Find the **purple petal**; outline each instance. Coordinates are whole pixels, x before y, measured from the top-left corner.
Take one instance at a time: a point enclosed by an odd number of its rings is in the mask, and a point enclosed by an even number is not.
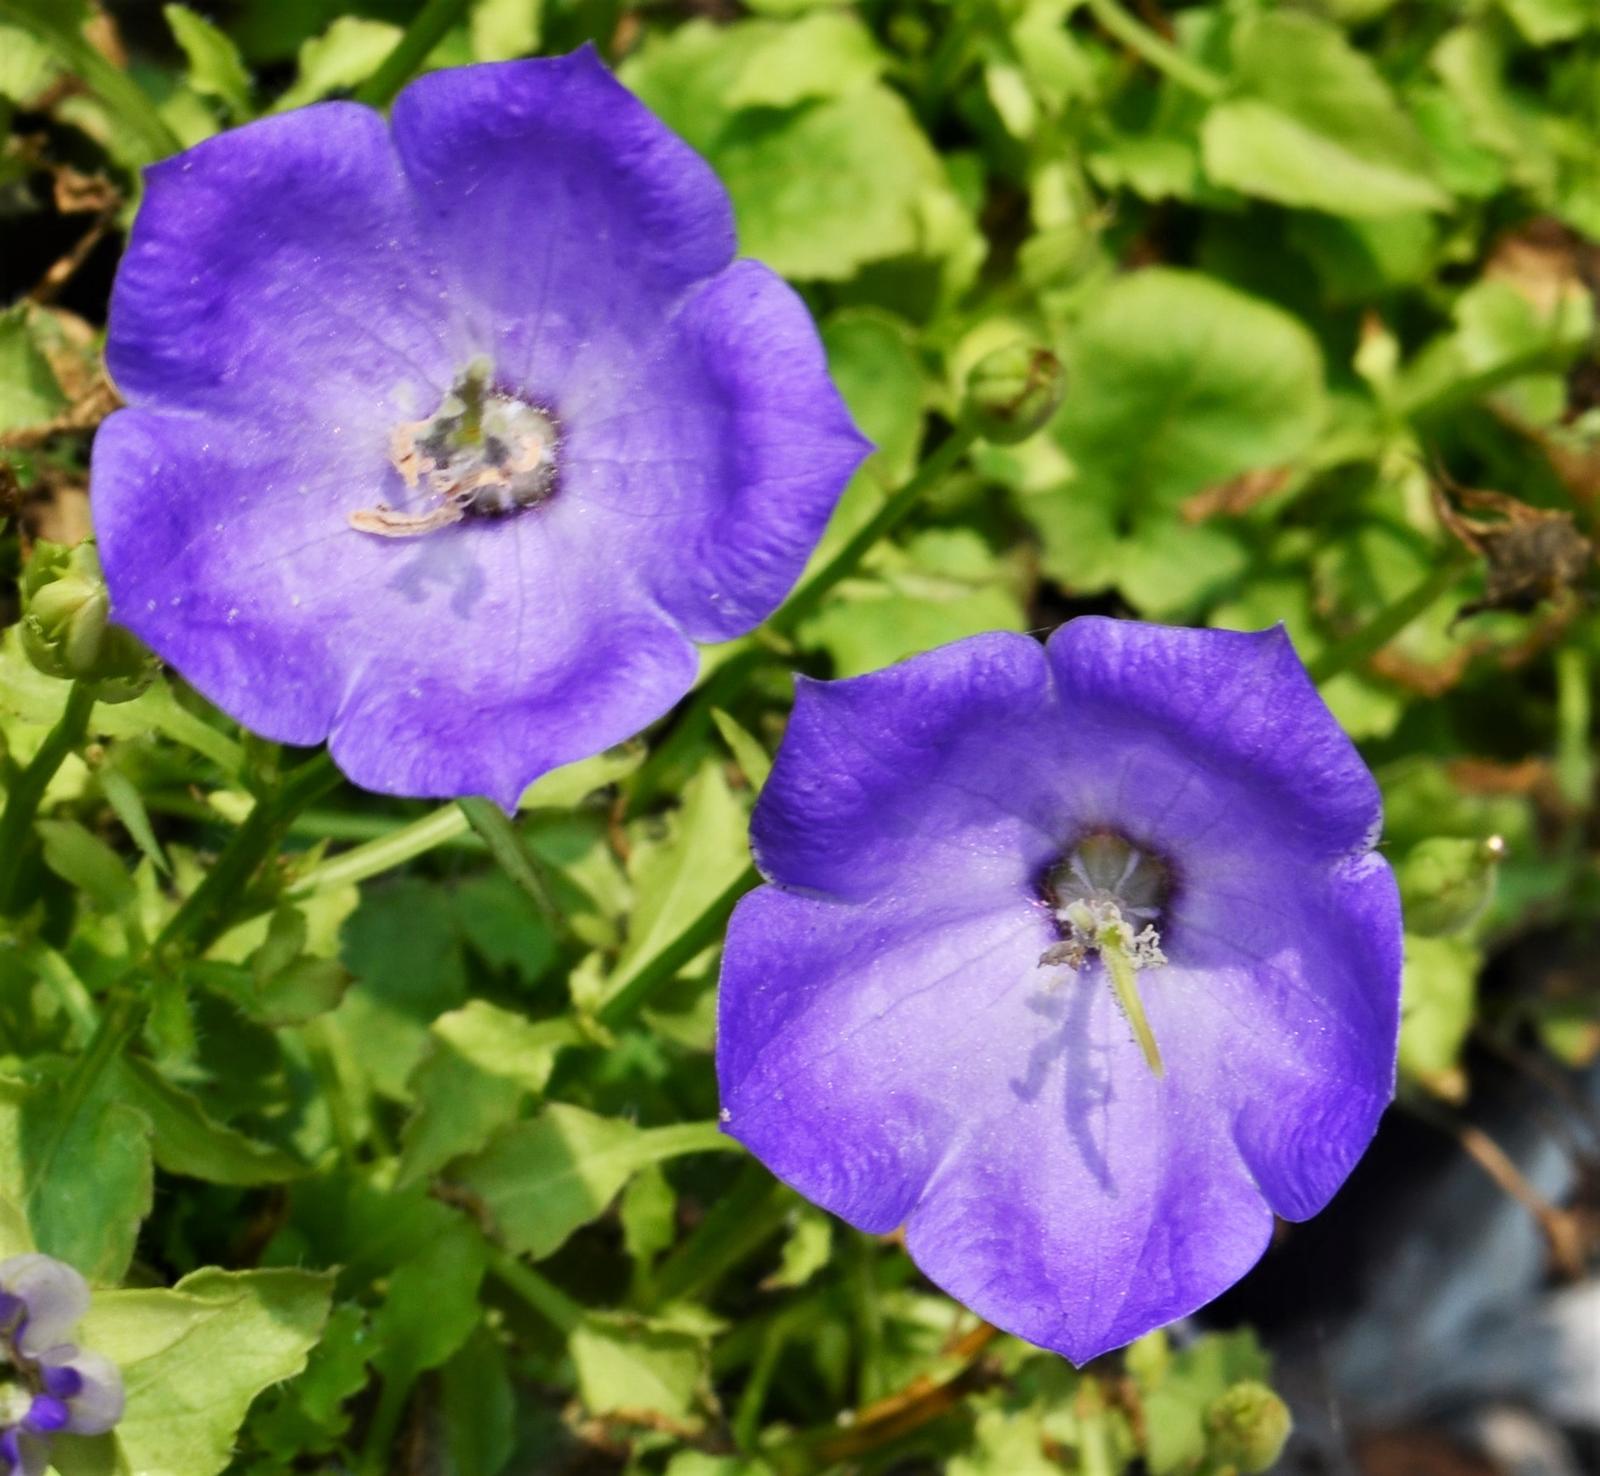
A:
[[[937,650],[871,675],[824,684],[800,678],[788,733],[752,822],[752,846],[766,876],[787,886],[854,899],[889,889],[918,898],[969,899],[979,886],[1002,902],[1026,894],[1056,851],[1063,820],[1059,750],[1062,738],[1043,647],[1028,637],[996,632]]]
[[[83,1387],[83,1379],[81,1374],[69,1364],[45,1365],[40,1369],[43,1386],[46,1392],[55,1398],[65,1400],[77,1395]]]
[[[1370,848],[1382,821],[1377,786],[1353,745],[1330,715],[1282,628],[1253,633],[1178,628],[1084,616],[1061,627],[1048,642],[1062,707],[1069,715],[1076,750],[1063,764],[1098,778],[1094,800],[1127,819],[1161,825],[1168,844],[1206,826],[1224,832],[1245,814],[1261,818],[1280,844],[1304,846],[1321,858]]]
[[[28,1253],[0,1262],[0,1288],[20,1298],[27,1306],[26,1320],[16,1341],[21,1351],[30,1356],[67,1341],[88,1310],[90,1295],[87,1283],[77,1269],[43,1253]]]
[[[1364,850],[1379,820],[1373,784],[1281,637],[1171,631],[1090,619],[1058,632],[1045,659],[1019,637],[979,637],[857,680],[804,688],[752,828],[763,869],[778,882],[742,902],[730,926],[720,995],[719,1078],[730,1131],[799,1190],[863,1228],[882,1232],[903,1219],[912,1256],[936,1282],[990,1320],[1080,1362],[1203,1305],[1245,1272],[1265,1247],[1274,1212],[1304,1218],[1326,1202],[1363,1151],[1393,1088],[1401,928],[1390,869]],[[1117,831],[1168,864],[1174,885],[1158,921],[1167,963],[1138,976],[1139,992],[1166,1065],[1162,1079],[1149,1071],[1097,959],[1080,969],[1037,967],[1056,925],[1036,893],[1042,871],[1088,831]]]
[[[66,1401],[70,1413],[66,1429],[73,1434],[92,1435],[103,1433],[113,1427],[122,1416],[125,1403],[124,1385],[120,1369],[108,1359],[91,1351],[75,1353],[70,1365],[82,1381],[78,1392]]]
[[[730,200],[708,165],[610,75],[591,47],[568,56],[443,70],[423,76],[403,90],[393,108],[394,141],[420,207],[420,227],[441,268],[452,306],[466,316],[476,351],[491,354],[498,374],[565,416],[570,382],[635,358],[638,341],[691,285],[729,265],[735,246]]]
[[[603,537],[633,550],[663,605],[696,640],[721,641],[745,631],[771,613],[794,584],[850,476],[872,448],[858,433],[830,380],[818,335],[799,296],[764,266],[744,260],[693,291],[667,323],[658,342],[628,363],[604,364],[597,379],[576,379],[563,416],[569,440],[563,486],[605,514]],[[671,559],[658,556],[664,544],[675,550]]]
[[[339,436],[380,419],[403,390],[432,406],[449,386],[454,354],[439,286],[420,244],[411,203],[382,118],[366,107],[330,102],[226,132],[146,171],[146,193],[113,289],[107,352],[112,375],[130,404],[215,412],[273,428],[288,451],[311,459]]]
[[[65,1427],[69,1419],[69,1407],[61,1400],[45,1394],[34,1398],[25,1417],[27,1428],[35,1433],[50,1434]]]

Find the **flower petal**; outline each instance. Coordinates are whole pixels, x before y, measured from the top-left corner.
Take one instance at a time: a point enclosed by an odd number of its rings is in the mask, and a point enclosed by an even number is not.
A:
[[[1043,647],[1025,636],[997,632],[959,642],[867,676],[822,684],[800,679],[789,730],[752,819],[752,846],[765,874],[783,885],[857,899],[885,890],[962,901],[991,888],[996,901],[1015,900],[1036,884],[1041,869],[1059,853],[1064,822],[1057,755],[1063,740]]]
[[[304,453],[357,425],[392,424],[391,398],[402,389],[425,414],[448,388],[459,348],[449,338],[441,287],[421,242],[411,201],[384,122],[370,108],[332,102],[266,119],[219,135],[147,171],[145,196],[113,291],[107,352],[111,374],[130,403],[199,410],[274,424]]]
[[[17,1342],[23,1353],[35,1356],[41,1351],[67,1341],[87,1311],[90,1297],[88,1283],[75,1268],[51,1256],[35,1252],[12,1257],[0,1264],[0,1288],[22,1299],[27,1306],[26,1319]]]
[[[728,1131],[802,1193],[863,1229],[882,1233],[904,1220],[910,1254],[934,1281],[989,1321],[1081,1362],[1199,1307],[1242,1275],[1266,1247],[1272,1220],[1220,1115],[1207,1102],[1209,1037],[1162,1039],[1169,1075],[1160,1081],[1148,1071],[1100,971],[1040,970],[1036,959],[1052,935],[1043,916],[1024,907],[949,922],[884,903],[847,905],[764,888],[741,904],[730,931],[722,982],[718,1061]]]
[[[66,1429],[72,1433],[84,1435],[100,1434],[112,1428],[122,1416],[125,1402],[124,1385],[120,1369],[108,1359],[91,1351],[77,1352],[68,1365],[78,1373],[82,1381],[79,1391],[67,1401],[69,1419]]]
[[[832,384],[818,334],[801,299],[765,266],[742,260],[689,293],[656,340],[637,349],[630,364],[598,363],[575,367],[564,406],[563,495],[578,496],[610,515],[610,537],[636,548],[663,605],[695,640],[720,641],[744,632],[772,613],[798,577],[852,473],[870,451]],[[658,556],[663,544],[675,550],[671,559]]]
[[[1100,773],[1115,779],[1124,817],[1140,808],[1172,839],[1171,805],[1190,803],[1207,822],[1257,819],[1278,841],[1329,858],[1369,848],[1382,822],[1378,789],[1358,753],[1327,710],[1282,628],[1253,633],[1178,628],[1083,616],[1062,626],[1048,642],[1051,666],[1080,751],[1065,762],[1085,772],[1098,751]],[[1139,765],[1150,765],[1159,779],[1141,773]]]
[[[395,142],[420,208],[421,229],[444,270],[448,293],[481,351],[491,354],[498,376],[564,416],[574,362],[628,363],[640,339],[690,285],[724,268],[734,255],[732,206],[711,168],[611,75],[591,47],[568,56],[443,70],[416,79],[396,98],[392,118]]]

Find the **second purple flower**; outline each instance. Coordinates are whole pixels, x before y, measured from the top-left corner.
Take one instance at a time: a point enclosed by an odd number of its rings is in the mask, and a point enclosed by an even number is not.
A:
[[[1371,849],[1381,820],[1377,787],[1280,631],[1246,635],[1085,618],[1062,627],[1045,647],[1020,634],[978,636],[857,679],[800,685],[792,721],[751,826],[756,859],[770,883],[740,902],[729,930],[721,983],[718,1064],[726,1129],[800,1192],[862,1229],[883,1234],[903,1224],[911,1257],[944,1289],[999,1326],[1082,1362],[1194,1310],[1239,1278],[1264,1251],[1275,1215],[1302,1220],[1323,1207],[1362,1153],[1394,1088],[1401,928],[1393,874]]]
[[[732,208],[714,173],[585,51],[569,57],[440,71],[412,83],[395,102],[392,125],[355,103],[323,104],[228,132],[154,168],[112,300],[107,362],[130,407],[107,420],[93,451],[93,509],[115,615],[239,722],[279,742],[329,745],[340,767],[365,787],[409,795],[487,794],[509,808],[538,774],[624,739],[666,710],[694,681],[697,642],[723,641],[757,625],[787,593],[866,448],[830,382],[818,338],[800,298],[762,265],[736,261]]]

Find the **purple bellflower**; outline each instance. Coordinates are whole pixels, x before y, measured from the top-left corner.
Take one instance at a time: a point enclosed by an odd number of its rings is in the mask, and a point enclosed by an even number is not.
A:
[[[419,796],[488,795],[509,809],[537,775],[628,737],[671,706],[694,681],[697,643],[727,640],[756,626],[788,592],[866,447],[832,386],[815,330],[799,297],[763,265],[737,260],[731,203],[709,166],[630,95],[589,49],[566,57],[470,67],[426,74],[398,96],[391,123],[356,103],[325,103],[229,131],[155,167],[112,295],[107,363],[129,406],[106,421],[93,450],[93,510],[115,615],[239,722],[272,739],[305,746],[325,740],[349,777],[370,789]]]
[[[123,1413],[123,1386],[119,1371],[108,1359],[80,1349],[69,1340],[89,1307],[90,1291],[82,1276],[70,1266],[45,1254],[27,1253],[0,1262],[0,1476],[42,1476],[48,1467],[50,1439],[60,1432],[91,1435],[109,1431]]]
[[[1280,630],[1244,635],[1082,617],[1059,629],[1046,647],[1015,633],[978,636],[852,680],[801,683],[788,732],[752,821],[753,850],[769,883],[743,900],[730,923],[721,982],[718,1065],[725,1128],[800,1192],[861,1229],[881,1234],[903,1224],[909,1253],[934,1281],[989,1321],[1080,1363],[1194,1310],[1236,1281],[1263,1253],[1276,1215],[1303,1220],[1325,1205],[1364,1150],[1394,1089],[1402,928],[1391,869],[1371,850],[1381,822],[1378,789]]]

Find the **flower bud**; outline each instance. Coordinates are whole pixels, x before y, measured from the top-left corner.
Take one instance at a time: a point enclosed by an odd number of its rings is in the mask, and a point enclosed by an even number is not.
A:
[[[130,700],[145,690],[155,674],[155,659],[132,634],[109,622],[109,598],[95,547],[89,540],[70,548],[40,540],[21,579],[24,610],[20,628],[23,648],[33,665],[50,676],[90,683],[98,700],[115,703]]]
[[[984,437],[995,444],[1013,444],[1027,439],[1047,424],[1061,403],[1064,391],[1064,373],[1060,361],[1050,351],[1018,341],[990,352],[977,363],[968,378],[967,407],[974,425]]]
[[[1267,1386],[1251,1379],[1235,1383],[1210,1406],[1205,1419],[1210,1455],[1215,1463],[1246,1473],[1266,1472],[1275,1465],[1292,1428],[1292,1418],[1284,1401]]]
[[[1408,932],[1435,937],[1465,932],[1480,918],[1493,897],[1499,864],[1505,853],[1504,841],[1497,835],[1483,840],[1442,837],[1426,839],[1411,849],[1397,870]]]

